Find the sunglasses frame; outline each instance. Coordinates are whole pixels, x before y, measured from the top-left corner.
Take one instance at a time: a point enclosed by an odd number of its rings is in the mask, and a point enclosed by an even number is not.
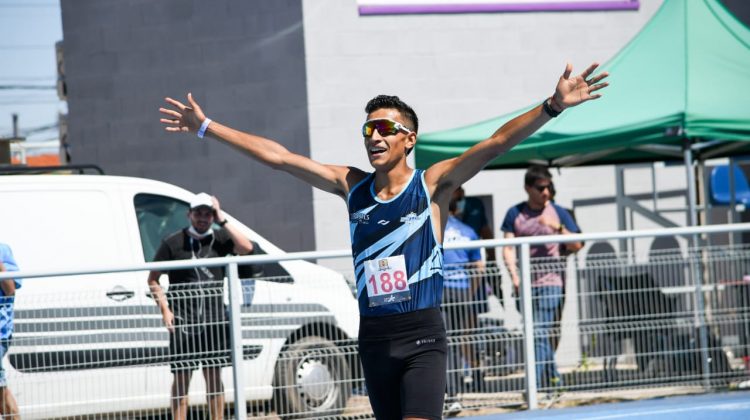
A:
[[[542,186],[539,186],[535,184],[531,186],[534,189],[538,192],[540,193],[544,192],[545,189],[549,190],[551,192],[553,187],[552,186],[551,182],[550,184]]]
[[[372,133],[368,136],[365,132],[367,125],[370,123],[378,121],[387,121],[393,124],[397,131],[391,134],[387,134],[381,133],[378,129],[378,132],[382,135],[388,136],[397,134],[399,130],[411,135],[413,131],[408,128],[402,124],[398,122],[388,118],[377,118],[375,119],[371,119],[364,122],[362,128],[362,133],[363,137],[371,137],[374,132],[378,127],[373,127]]]

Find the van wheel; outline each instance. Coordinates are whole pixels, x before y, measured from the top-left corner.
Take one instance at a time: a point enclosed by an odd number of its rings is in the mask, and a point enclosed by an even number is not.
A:
[[[337,346],[328,339],[317,336],[306,336],[289,345],[283,350],[277,363],[274,382],[275,404],[277,413],[284,418],[318,418],[324,415],[337,415],[342,413],[351,394],[350,370],[345,357]]]

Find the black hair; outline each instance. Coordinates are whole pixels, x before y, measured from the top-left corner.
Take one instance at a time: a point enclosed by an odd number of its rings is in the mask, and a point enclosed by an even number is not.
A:
[[[379,95],[367,102],[365,108],[365,112],[368,114],[380,109],[397,109],[406,121],[406,126],[414,132],[418,133],[418,118],[414,110],[397,96]],[[410,154],[413,148],[411,148],[406,151],[406,155]]]
[[[540,165],[531,165],[527,170],[525,174],[524,181],[526,186],[533,186],[537,181],[542,180],[552,180],[552,176],[547,167]]]
[[[379,95],[366,103],[365,112],[368,114],[380,109],[395,109],[399,111],[406,120],[406,127],[418,133],[418,118],[414,110],[397,96]]]

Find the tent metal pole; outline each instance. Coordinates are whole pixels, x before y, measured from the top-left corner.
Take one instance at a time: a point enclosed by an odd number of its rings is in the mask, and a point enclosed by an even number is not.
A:
[[[693,167],[693,159],[692,150],[689,145],[686,145],[683,152],[686,171],[687,188],[688,196],[688,226],[692,227],[697,225],[696,195],[695,174]]]
[[[704,198],[703,206],[704,212],[704,221],[705,225],[711,225],[713,222],[713,214],[712,216],[713,208],[711,202],[710,179],[710,175],[708,171],[706,171],[705,160],[703,159],[698,160],[698,164],[701,169],[701,175],[703,180],[702,187],[702,195]],[[708,244],[711,244],[710,236],[708,236]]]
[[[690,274],[694,279],[695,289],[695,320],[698,330],[704,388],[710,390],[710,373],[708,343],[708,334],[705,316],[705,304],[703,292],[703,280],[700,256],[697,254],[699,241],[698,235],[692,235],[692,251],[688,251]],[[686,139],[686,144],[684,150],[684,162],[687,173],[686,172],[689,207],[688,213],[689,226],[697,226],[695,172],[693,166],[693,156],[691,146]]]
[[[654,212],[659,213],[658,200],[659,196],[656,179],[656,171],[655,162],[652,162],[650,167],[651,173],[652,191],[652,195]]]
[[[624,202],[625,192],[624,167],[620,165],[615,165],[616,189],[616,193],[615,198],[617,206],[617,211],[618,231],[623,232],[627,230],[626,213],[626,205]],[[622,255],[626,255],[627,247],[627,239],[619,239],[619,251]]]
[[[729,223],[733,224],[737,222],[737,216],[736,189],[736,185],[735,174],[734,170],[735,160],[730,157],[728,166],[729,180],[730,201],[729,204],[730,209],[729,214]],[[728,236],[730,236],[730,246],[732,246],[739,242],[735,240],[737,236],[733,233]]]

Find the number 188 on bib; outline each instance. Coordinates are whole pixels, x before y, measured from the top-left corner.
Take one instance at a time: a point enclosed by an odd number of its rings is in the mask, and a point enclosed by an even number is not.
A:
[[[366,283],[370,307],[401,302],[411,298],[405,264],[405,260],[403,255],[399,255],[386,258],[376,259],[365,261],[365,269]]]

